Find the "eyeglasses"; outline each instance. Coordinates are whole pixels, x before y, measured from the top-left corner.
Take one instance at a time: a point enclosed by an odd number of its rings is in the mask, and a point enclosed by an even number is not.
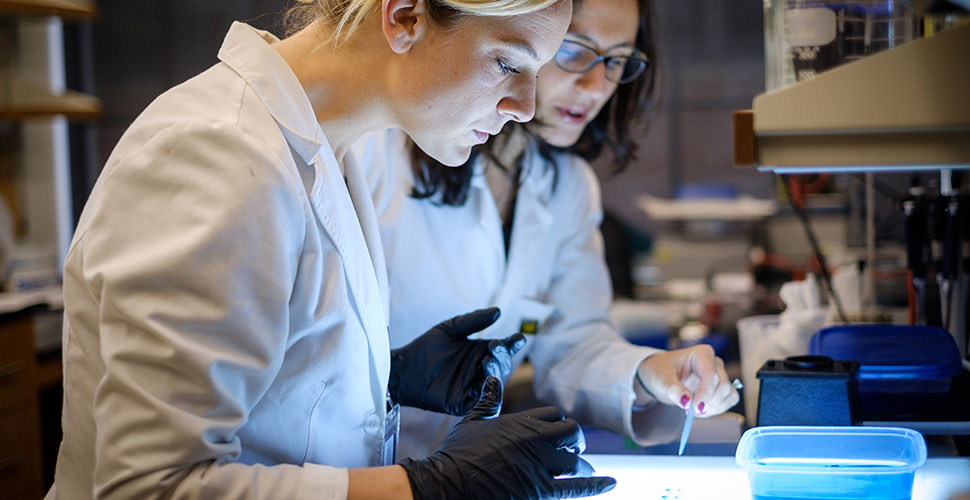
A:
[[[605,62],[606,71],[605,76],[607,80],[620,84],[628,83],[639,77],[649,65],[649,59],[641,52],[631,48],[631,54],[613,55],[604,55],[594,48],[572,40],[564,40],[554,58],[556,65],[562,70],[573,73],[584,73],[589,71],[601,61]]]

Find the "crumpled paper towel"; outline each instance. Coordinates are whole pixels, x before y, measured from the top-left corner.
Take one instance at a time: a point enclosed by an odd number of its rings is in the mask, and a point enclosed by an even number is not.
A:
[[[824,326],[826,319],[826,313],[821,304],[819,285],[814,275],[809,275],[805,280],[788,282],[781,287],[779,294],[787,308],[779,315],[753,316],[739,320],[737,324],[740,348],[745,410],[749,426],[756,424],[756,412],[760,383],[756,376],[758,369],[769,359],[783,359],[789,356],[807,354],[812,335]]]

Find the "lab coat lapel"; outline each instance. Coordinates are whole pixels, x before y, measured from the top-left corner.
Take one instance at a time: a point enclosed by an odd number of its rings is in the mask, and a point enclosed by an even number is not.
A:
[[[389,319],[389,291],[387,271],[377,218],[370,192],[364,175],[352,153],[348,152],[344,159],[344,171],[351,200],[356,210],[364,238],[372,263],[381,297],[385,317]]]
[[[218,57],[244,79],[277,121],[286,140],[300,158],[314,169],[314,179],[310,194],[311,205],[338,251],[350,288],[356,310],[366,335],[371,353],[375,407],[382,411],[390,364],[387,330],[387,288],[386,269],[376,226],[376,219],[369,195],[353,197],[360,202],[356,208],[348,190],[368,192],[361,173],[353,160],[346,183],[340,168],[303,88],[284,60],[268,45],[279,40],[269,33],[235,22],[226,37],[234,43],[224,43]]]
[[[314,157],[313,163],[318,174],[311,192],[311,204],[338,251],[354,298],[354,304],[367,336],[376,375],[382,387],[386,387],[390,365],[387,326],[387,285],[386,270],[373,208],[366,202],[370,199],[367,191],[365,182],[353,159],[347,171],[348,178],[346,183],[334,156],[325,148]],[[375,402],[377,408],[383,408],[383,394],[375,396],[381,400]],[[355,204],[351,196],[351,188],[355,193],[353,197],[359,201]]]
[[[554,221],[554,217],[549,207],[552,175],[538,159],[537,155],[531,153],[529,169],[517,196],[506,274],[505,283],[518,282],[524,279],[529,279],[540,266],[535,265],[536,259],[551,258],[536,247],[544,243]],[[522,286],[502,287],[521,291]]]
[[[504,275],[506,266],[505,257],[505,248],[502,224],[499,212],[484,175],[484,166],[480,160],[474,166],[474,172],[471,183],[472,192],[471,194],[478,197],[478,218],[481,229],[484,233],[491,249],[491,257],[495,263],[494,268],[497,274],[494,278],[494,283],[501,283]]]

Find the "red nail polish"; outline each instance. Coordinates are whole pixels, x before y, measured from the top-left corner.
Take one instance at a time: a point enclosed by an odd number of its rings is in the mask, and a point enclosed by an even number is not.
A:
[[[680,398],[680,403],[682,407],[686,407],[689,401],[690,401],[690,397],[687,395],[683,395],[681,399]]]
[[[704,411],[705,404],[706,403],[702,402],[698,405],[698,411],[701,413],[705,412]]]

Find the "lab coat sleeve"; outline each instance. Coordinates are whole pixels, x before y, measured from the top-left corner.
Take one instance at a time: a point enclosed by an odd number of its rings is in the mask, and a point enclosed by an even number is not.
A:
[[[642,446],[667,442],[675,438],[683,421],[683,411],[655,403],[644,410],[634,410],[635,393],[633,387],[635,373],[641,362],[658,350],[631,344],[619,335],[607,318],[613,292],[603,253],[603,242],[599,227],[602,217],[599,187],[593,172],[585,162],[574,157],[575,162],[561,166],[557,197],[566,201],[557,212],[556,227],[567,228],[556,252],[553,279],[544,300],[556,307],[547,324],[535,337],[529,356],[535,367],[535,391],[539,398],[562,408],[564,412],[585,425],[606,429],[629,437]]]
[[[286,169],[280,156],[233,124],[185,123],[168,126],[139,149],[110,168],[83,235],[84,244],[71,249],[82,264],[65,278],[66,304],[72,291],[100,297],[100,310],[76,312],[95,316],[102,351],[87,356],[100,356],[105,370],[94,396],[97,456],[93,497],[100,499],[270,499],[346,499],[348,478],[346,469],[307,464],[260,466],[236,462],[242,446],[236,433],[247,421],[247,415],[267,390],[281,366],[288,335],[288,302],[300,256],[306,220],[297,182]]]

